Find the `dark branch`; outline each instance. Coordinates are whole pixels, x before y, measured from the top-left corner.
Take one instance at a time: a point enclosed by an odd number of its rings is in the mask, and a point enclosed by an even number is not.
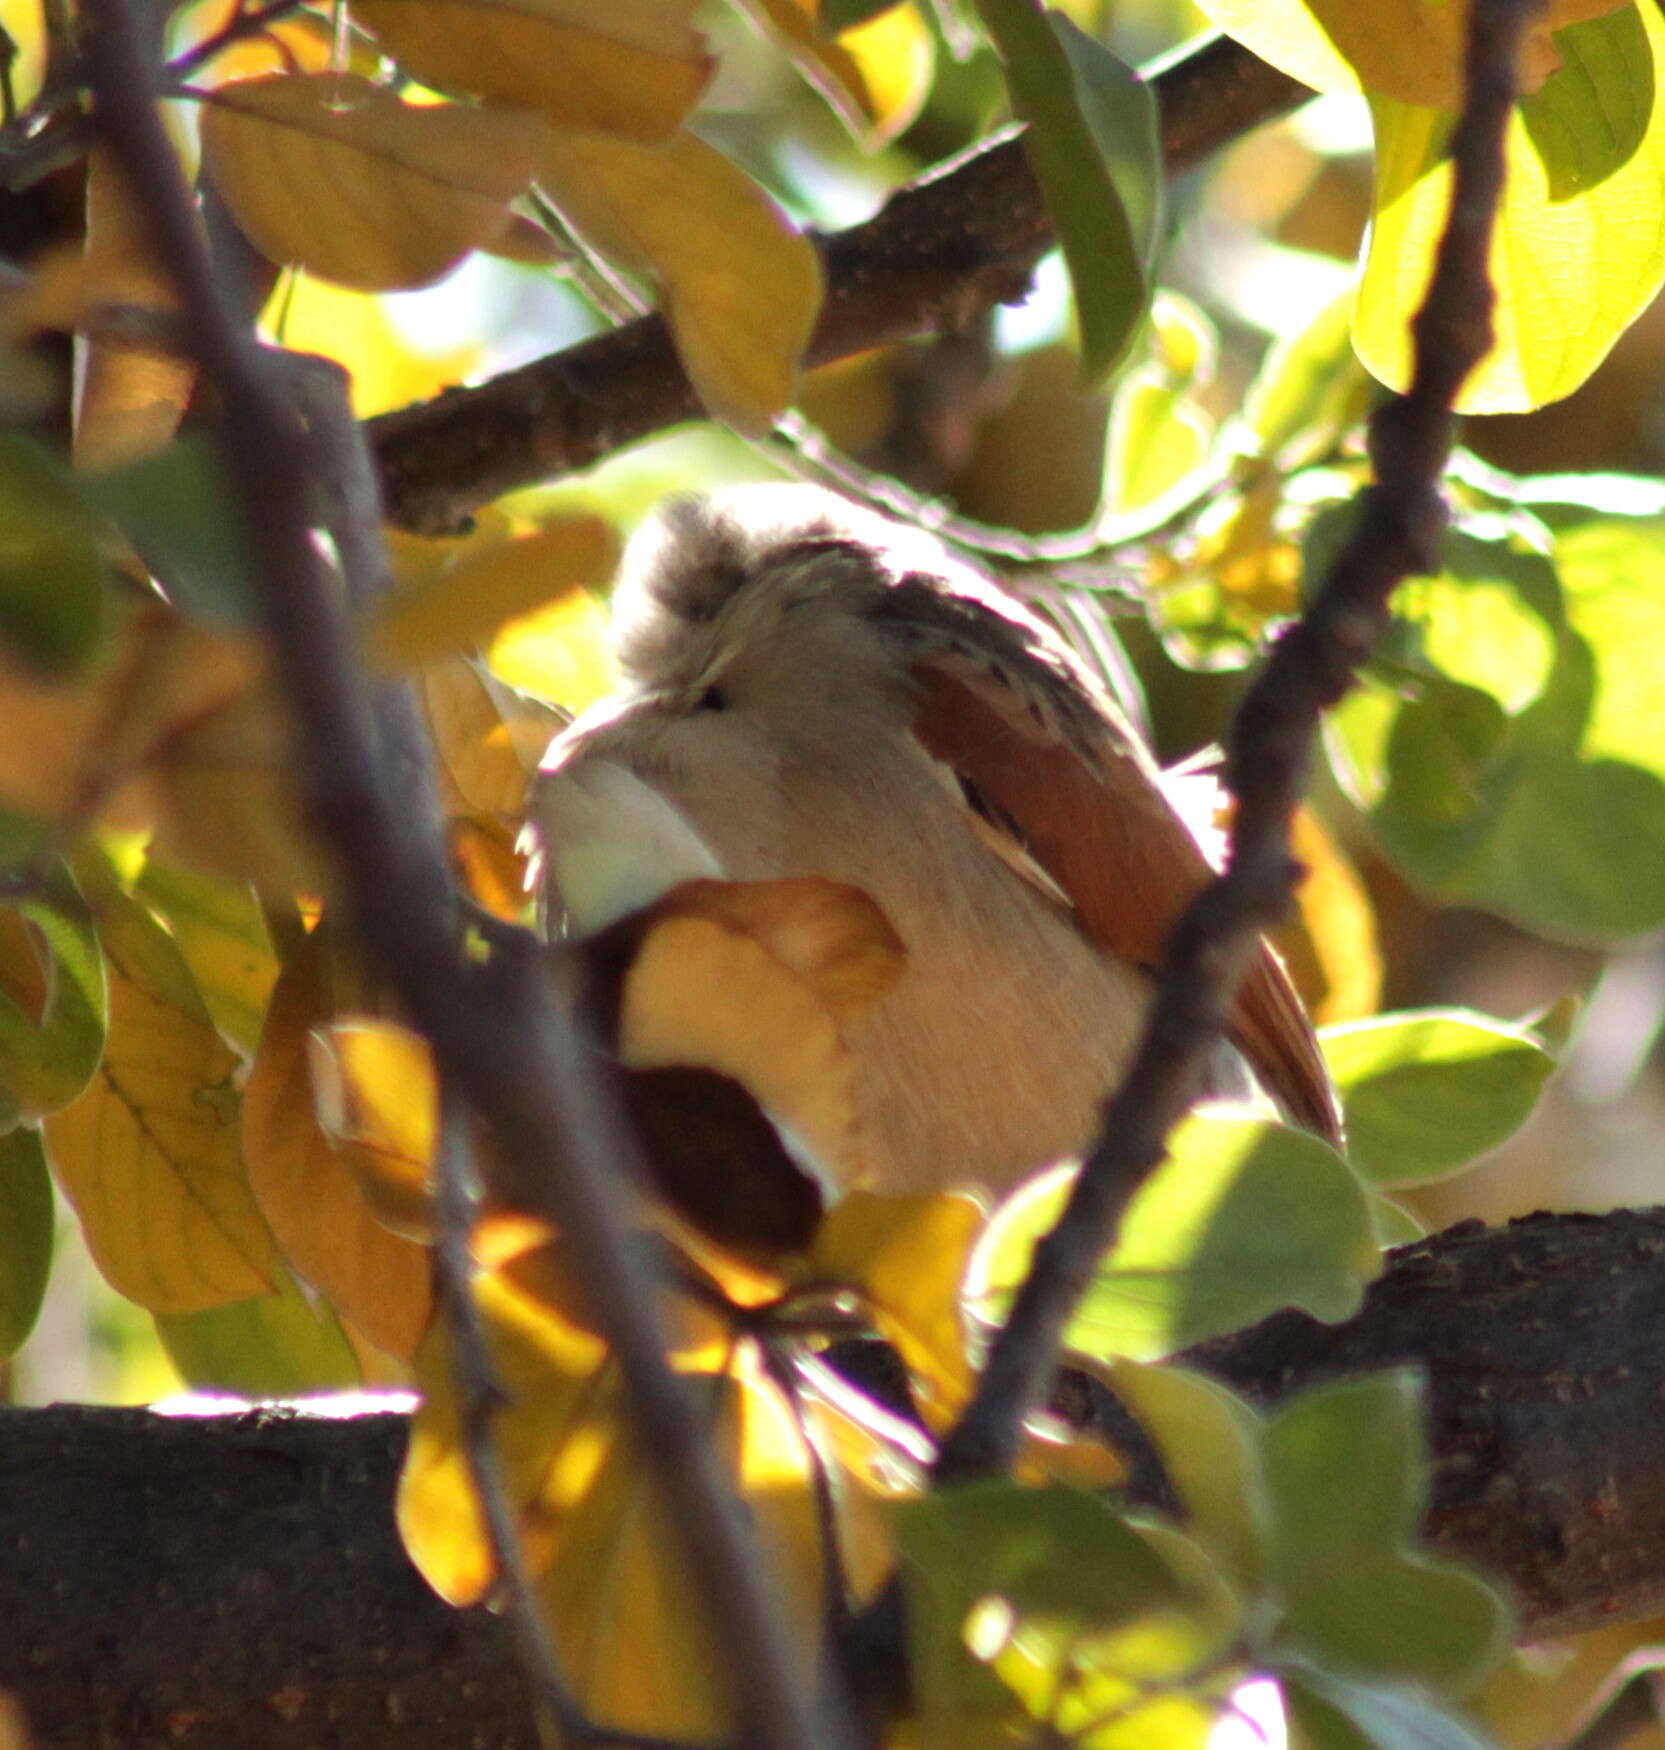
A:
[[[1151,1016],[1125,1080],[1106,1104],[1100,1130],[1057,1225],[1041,1242],[967,1411],[940,1449],[935,1473],[944,1481],[1006,1470],[1017,1453],[1024,1417],[1046,1394],[1065,1324],[1113,1240],[1132,1197],[1165,1155],[1167,1136],[1199,1091],[1208,1053],[1224,1033],[1231,1002],[1264,932],[1289,911],[1299,871],[1290,854],[1290,825],[1306,786],[1313,743],[1323,713],[1342,697],[1386,624],[1389,598],[1403,577],[1435,570],[1445,512],[1440,486],[1451,443],[1455,392],[1490,348],[1493,295],[1486,258],[1504,174],[1503,138],[1514,95],[1517,52],[1533,0],[1479,0],[1472,10],[1464,108],[1451,141],[1456,193],[1428,292],[1414,326],[1414,376],[1406,394],[1385,404],[1370,426],[1376,483],[1364,496],[1351,533],[1305,614],[1279,641],[1241,704],[1227,739],[1227,781],[1236,801],[1227,868],[1188,908],[1169,943]]]
[[[446,873],[431,853],[421,804],[392,783],[378,758],[373,707],[343,602],[312,541],[308,515],[317,488],[305,435],[269,364],[222,299],[179,165],[157,117],[153,76],[122,0],[90,0],[87,58],[100,132],[122,169],[160,255],[172,272],[205,372],[220,393],[223,447],[264,587],[266,619],[277,670],[295,718],[301,778],[323,840],[337,856],[347,911],[370,957],[431,1043],[442,1077],[495,1132],[515,1173],[518,1204],[552,1220],[570,1239],[586,1299],[621,1371],[639,1443],[686,1550],[692,1578],[713,1622],[737,1719],[754,1742],[789,1749],[849,1741],[835,1708],[817,1700],[790,1647],[754,1540],[721,1480],[690,1398],[668,1367],[657,1319],[652,1264],[625,1225],[618,1178],[631,1172],[634,1153],[621,1117],[595,1088],[574,1032],[556,1006],[533,949],[477,967],[463,954]]]
[[[505,491],[587,467],[613,451],[702,413],[661,319],[653,315],[472,387],[370,421],[389,516],[403,527],[431,531],[447,530]],[[897,193],[873,219],[824,240],[828,298],[807,355],[813,366],[921,333],[962,330],[993,305],[1023,298],[1036,264],[1055,239],[1019,137],[1005,135]],[[1215,38],[1156,75],[1167,169],[1177,175],[1252,127],[1287,111],[1311,93],[1228,38]]]
[[[385,1414],[342,1420],[265,1413],[175,1420],[136,1410],[0,1410],[0,1691],[14,1691],[29,1714],[35,1750],[118,1743],[126,1750],[299,1750],[322,1743],[532,1750],[536,1739],[505,1620],[445,1606],[419,1580],[400,1547],[389,1510],[406,1420]],[[1665,1355],[1656,1338],[1665,1320],[1665,1211],[1538,1218],[1496,1231],[1460,1228],[1398,1253],[1356,1317],[1334,1328],[1289,1313],[1190,1358],[1262,1404],[1324,1380],[1410,1362],[1426,1370],[1433,1469],[1426,1531],[1438,1553],[1482,1565],[1514,1592],[1524,1633],[1535,1639],[1659,1613],[1665,1597]]]

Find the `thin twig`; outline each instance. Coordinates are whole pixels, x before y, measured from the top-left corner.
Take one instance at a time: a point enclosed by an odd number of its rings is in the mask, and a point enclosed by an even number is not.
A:
[[[1289,827],[1306,782],[1320,715],[1344,695],[1387,623],[1389,597],[1403,577],[1435,571],[1446,512],[1439,487],[1455,430],[1452,404],[1460,385],[1491,347],[1494,294],[1486,262],[1505,171],[1502,139],[1514,97],[1517,50],[1535,0],[1478,0],[1472,12],[1464,107],[1452,139],[1454,199],[1428,293],[1414,324],[1415,372],[1408,393],[1385,404],[1371,423],[1371,449],[1377,483],[1364,493],[1350,538],[1336,557],[1311,608],[1278,642],[1238,712],[1227,745],[1227,783],[1237,798],[1227,868],[1188,908],[1169,943],[1155,1001],[1138,1052],[1103,1114],[1101,1128],[1056,1226],[1042,1239],[964,1416],[942,1443],[934,1472],[940,1482],[1005,1472],[1019,1449],[1025,1416],[1045,1398],[1067,1321],[1114,1240],[1130,1200],[1165,1155],[1167,1135],[1197,1093],[1208,1051],[1223,1034],[1232,999],[1263,932],[1287,915],[1299,871],[1289,851]]]
[[[295,719],[302,774],[318,829],[336,855],[350,915],[373,963],[384,973],[433,1049],[443,1082],[457,1089],[498,1136],[516,1202],[555,1221],[570,1241],[590,1310],[620,1368],[639,1444],[675,1524],[724,1661],[723,1678],[744,1737],[771,1750],[844,1746],[852,1737],[834,1697],[813,1688],[787,1635],[767,1566],[718,1471],[687,1394],[667,1364],[648,1257],[626,1222],[618,1179],[631,1173],[635,1140],[592,1076],[572,1027],[558,1008],[530,936],[526,955],[503,954],[477,967],[461,953],[454,906],[434,903],[435,876],[376,760],[373,722],[351,622],[312,541],[306,512],[314,487],[304,436],[251,337],[227,316],[184,181],[156,111],[153,68],[141,51],[124,0],[87,0],[94,29],[86,49],[99,122],[196,329],[201,361],[226,410],[219,430],[261,577],[274,658]]]

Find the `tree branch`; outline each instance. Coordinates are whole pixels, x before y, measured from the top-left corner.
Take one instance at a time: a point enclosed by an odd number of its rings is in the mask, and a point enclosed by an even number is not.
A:
[[[1227,736],[1226,784],[1235,801],[1226,869],[1186,908],[1167,945],[1152,1008],[1132,1063],[1103,1110],[1099,1130],[1055,1227],[1039,1241],[1007,1322],[995,1339],[971,1403],[941,1445],[935,1469],[938,1480],[955,1480],[1008,1470],[1020,1445],[1025,1416],[1045,1398],[1062,1333],[1140,1186],[1165,1157],[1168,1136],[1199,1092],[1209,1052],[1225,1033],[1232,1002],[1261,938],[1289,912],[1300,871],[1290,853],[1290,825],[1307,784],[1314,740],[1323,714],[1343,697],[1387,624],[1389,598],[1403,578],[1436,570],[1445,514],[1441,484],[1454,430],[1452,403],[1463,381],[1491,347],[1494,294],[1486,262],[1504,177],[1504,131],[1515,95],[1517,52],[1527,21],[1542,0],[1478,0],[1471,10],[1463,108],[1452,136],[1454,196],[1427,293],[1413,325],[1414,375],[1406,393],[1383,404],[1369,426],[1375,482],[1362,496],[1352,529],[1303,616],[1281,636],[1239,706]]]
[[[393,1527],[391,1504],[406,1418],[388,1413],[342,1419],[262,1411],[200,1419],[65,1406],[0,1412],[0,1689],[14,1691],[28,1713],[35,1750],[119,1743],[127,1750],[299,1750],[329,1741],[374,1750],[420,1742],[441,1749],[533,1750],[537,1741],[506,1622],[483,1611],[456,1612],[432,1595],[410,1567]],[[1493,1231],[1468,1224],[1396,1253],[1356,1317],[1333,1328],[1292,1312],[1194,1352],[1190,1360],[1264,1405],[1322,1381],[1409,1362],[1426,1369],[1433,1491],[1425,1528],[1436,1552],[1483,1566],[1513,1590],[1525,1634],[1538,1638],[1658,1613],[1665,1600],[1665,1356],[1655,1335],[1665,1322],[1665,1209],[1600,1217],[1540,1216]]]
[[[721,1676],[744,1736],[773,1750],[838,1750],[852,1738],[837,1695],[819,1693],[788,1639],[756,1541],[718,1473],[705,1429],[665,1357],[651,1260],[625,1221],[619,1178],[631,1174],[636,1150],[622,1116],[596,1087],[572,1025],[556,1007],[533,939],[480,967],[464,954],[446,871],[433,854],[419,799],[394,786],[377,755],[374,711],[345,603],[313,544],[309,519],[318,489],[304,432],[268,361],[221,297],[188,190],[158,117],[152,67],[140,47],[124,0],[89,0],[86,52],[97,126],[121,168],[159,256],[169,266],[202,364],[225,409],[219,434],[257,565],[275,667],[295,720],[301,778],[322,840],[336,856],[348,914],[370,958],[432,1046],[444,1089],[458,1093],[494,1131],[512,1168],[517,1205],[547,1218],[569,1238],[585,1300],[619,1367],[639,1448],[665,1503],[722,1651]]]
[[[432,533],[454,528],[481,505],[509,490],[584,468],[616,450],[685,420],[702,417],[702,408],[676,357],[666,325],[658,315],[643,318],[488,381],[369,421],[389,517],[404,527]],[[1006,133],[895,194],[872,220],[822,240],[828,296],[805,360],[815,366],[924,332],[963,329],[996,303],[1021,300],[1038,261],[1055,239],[1019,135]],[[1191,50],[1154,76],[1167,169],[1176,176],[1245,131],[1294,107],[1312,93],[1226,37]]]

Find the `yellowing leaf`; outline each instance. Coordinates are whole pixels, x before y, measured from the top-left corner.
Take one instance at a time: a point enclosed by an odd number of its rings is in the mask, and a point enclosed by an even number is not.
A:
[[[1326,1025],[1373,1016],[1379,1007],[1382,971],[1373,910],[1364,884],[1323,823],[1307,806],[1294,815],[1291,848],[1305,871],[1297,892],[1299,913],[1274,939],[1317,1023]]]
[[[324,278],[369,291],[418,286],[440,278],[471,251],[492,241],[509,223],[508,203],[529,182],[542,129],[535,118],[515,112],[448,105],[415,106],[353,74],[277,75],[218,87],[202,111],[203,163],[244,231],[269,260],[298,265]]]
[[[110,468],[153,452],[174,437],[196,376],[192,360],[146,347],[91,336],[80,341],[83,352],[75,414],[74,451],[78,466],[94,470]],[[156,261],[144,222],[134,209],[122,175],[105,149],[97,148],[88,159],[82,293],[90,301],[127,304],[158,312],[172,312],[178,305],[171,278]]]
[[[356,0],[351,9],[407,71],[432,87],[540,110],[560,125],[658,139],[672,131],[698,100],[713,67],[702,36],[687,23],[697,0],[612,0],[605,6],[579,0]]]
[[[424,666],[414,683],[428,718],[438,760],[441,796],[446,812],[520,823],[525,817],[528,784],[548,743],[567,720],[552,708],[511,689],[477,663],[455,657]]]
[[[1632,6],[1609,17],[1565,31],[1558,38],[1566,65],[1511,116],[1506,133],[1507,179],[1488,269],[1498,294],[1495,347],[1458,395],[1459,411],[1475,413],[1525,412],[1568,395],[1590,375],[1626,327],[1651,303],[1665,276],[1665,25],[1653,5]],[[1450,202],[1449,115],[1384,98],[1373,100],[1377,153],[1375,210],[1354,316],[1354,343],[1367,369],[1392,388],[1404,389],[1410,373],[1409,319],[1422,300]]]
[[[356,1175],[364,1200],[379,1220],[405,1234],[425,1235],[432,1223],[430,1176],[438,1132],[438,1087],[427,1041],[407,1028],[371,1018],[336,1021],[311,1033],[297,1049],[305,1052],[318,1124],[341,1145],[342,1157]]]
[[[243,1146],[253,1193],[292,1265],[379,1349],[406,1360],[413,1356],[432,1312],[427,1250],[379,1223],[352,1170],[332,1146],[317,1119],[308,1054],[309,1030],[330,1018],[334,1002],[330,973],[331,941],[316,931],[277,981],[243,1098]]]
[[[1292,76],[1323,91],[1362,90],[1406,102],[1455,110],[1461,102],[1463,50],[1468,31],[1470,0],[1198,0],[1205,12],[1225,31]],[[1519,72],[1525,90],[1536,90],[1560,63],[1552,35],[1566,26],[1608,14],[1626,0],[1556,0],[1529,21]]]
[[[893,1344],[906,1363],[923,1415],[939,1430],[953,1420],[975,1384],[960,1313],[960,1288],[971,1247],[985,1223],[985,1213],[975,1200],[959,1193],[890,1198],[856,1190],[840,1201],[821,1224],[807,1268],[811,1276],[844,1284],[860,1292],[878,1333]]]
[[[513,538],[420,584],[397,591],[379,603],[366,633],[371,656],[388,669],[398,670],[489,642],[501,627],[547,606],[564,607],[588,586],[604,583],[615,565],[619,546],[612,525],[597,516],[575,515],[552,519],[535,533]]]
[[[538,181],[586,241],[658,282],[679,355],[707,410],[746,433],[763,432],[791,401],[798,363],[821,305],[822,277],[817,253],[756,183],[713,148],[685,132],[654,148],[599,135],[553,131],[540,160]]]
[[[508,685],[577,713],[610,693],[615,683],[607,615],[587,590],[573,590],[544,608],[510,621],[494,637],[485,658],[490,671]]]
[[[522,921],[530,906],[527,857],[516,847],[517,835],[497,822],[463,818],[447,822],[447,839],[453,865],[469,894],[494,915],[507,921]]]
[[[97,906],[109,977],[110,1025],[104,1056],[88,1092],[45,1124],[48,1152],[59,1183],[78,1213],[92,1255],[112,1287],[155,1312],[191,1312],[271,1290],[275,1261],[272,1239],[249,1188],[241,1157],[236,1058],[215,1032],[175,944],[147,909],[112,886]]]
[[[873,149],[899,136],[915,119],[932,83],[935,59],[933,39],[914,4],[891,5],[865,21],[829,37],[820,33],[816,0],[743,0],[744,8],[776,38],[810,85],[822,95],[857,139]]]

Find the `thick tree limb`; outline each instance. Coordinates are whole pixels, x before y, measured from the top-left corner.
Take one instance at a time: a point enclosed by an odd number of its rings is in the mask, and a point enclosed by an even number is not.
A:
[[[37,1749],[296,1750],[325,1743],[531,1750],[536,1741],[507,1625],[481,1611],[453,1612],[429,1593],[405,1558],[393,1528],[390,1502],[406,1421],[388,1413],[339,1420],[261,1411],[203,1419],[69,1407],[0,1411],[0,1683],[26,1706]],[[1600,1217],[1540,1216],[1493,1231],[1468,1224],[1398,1253],[1356,1318],[1332,1328],[1292,1313],[1198,1351],[1191,1359],[1256,1400],[1268,1403],[1322,1380],[1412,1361],[1427,1369],[1434,1491],[1426,1528],[1438,1552],[1477,1563],[1509,1583],[1527,1634],[1546,1636],[1665,1610],[1665,1350],[1665,1209]]]
[[[702,413],[662,320],[652,315],[480,384],[370,421],[389,518],[405,527],[433,532],[455,527],[473,511],[505,491],[582,469],[615,450]],[[924,332],[962,329],[993,304],[1021,299],[1037,262],[1054,241],[1048,215],[1018,137],[1009,134],[970,153],[896,194],[872,220],[824,239],[827,302],[806,356],[812,366]],[[1311,93],[1228,38],[1216,38],[1171,64],[1155,78],[1168,171],[1178,174],[1250,128],[1292,108]]]

